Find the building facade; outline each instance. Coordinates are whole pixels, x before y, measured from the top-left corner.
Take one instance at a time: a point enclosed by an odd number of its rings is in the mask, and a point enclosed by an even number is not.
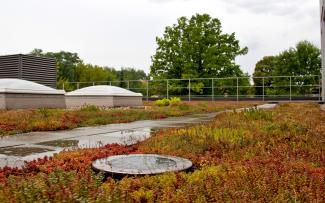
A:
[[[51,58],[39,57],[28,55],[16,54],[18,55],[12,55],[0,56],[0,78],[4,78],[21,79],[38,83],[49,87],[56,88],[56,60]]]
[[[322,101],[325,101],[325,0],[320,0],[320,10],[321,16],[320,14],[321,32],[321,39],[322,57]]]

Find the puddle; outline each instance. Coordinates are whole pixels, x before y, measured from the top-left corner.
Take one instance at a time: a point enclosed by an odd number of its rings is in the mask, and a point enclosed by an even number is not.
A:
[[[54,151],[46,148],[30,147],[24,146],[26,147],[16,147],[0,148],[0,154],[6,155],[9,156],[17,156],[21,157],[30,155],[38,153],[42,153],[52,151]]]
[[[79,142],[78,140],[53,140],[55,141],[51,141],[36,143],[36,145],[40,145],[56,147],[66,148],[73,147],[77,147]]]

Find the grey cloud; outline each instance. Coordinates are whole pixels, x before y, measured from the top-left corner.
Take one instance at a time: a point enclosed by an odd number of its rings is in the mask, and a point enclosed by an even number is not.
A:
[[[228,6],[235,7],[238,9],[242,9],[247,10],[254,13],[261,14],[261,13],[266,14],[270,14],[282,16],[289,15],[293,15],[300,10],[299,9],[299,8],[304,6],[305,5],[310,3],[310,2],[303,0],[294,0],[296,1],[288,0],[244,0],[246,1],[240,0],[228,0],[227,2]]]
[[[190,1],[188,0],[149,0],[149,2],[158,3],[168,3],[178,1]]]

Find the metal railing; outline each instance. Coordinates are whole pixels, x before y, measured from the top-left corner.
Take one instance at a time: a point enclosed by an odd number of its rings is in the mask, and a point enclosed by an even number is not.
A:
[[[73,82],[63,83],[61,88],[67,91],[71,91],[77,89],[95,85],[109,85],[121,87],[135,92],[142,93],[145,100],[154,100],[162,98],[179,97],[185,100],[191,101],[192,100],[233,100],[237,101],[242,100],[260,100],[264,101],[281,100],[286,100],[290,101],[295,100],[314,100],[321,101],[322,97],[321,92],[321,75],[309,75],[307,76],[279,76],[257,77],[239,77],[217,78],[202,78],[180,79],[145,80],[106,81],[78,82]]]

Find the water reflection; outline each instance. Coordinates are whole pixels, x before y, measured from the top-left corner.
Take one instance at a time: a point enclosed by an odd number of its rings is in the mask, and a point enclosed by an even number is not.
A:
[[[120,169],[141,170],[150,170],[164,168],[168,168],[176,165],[176,161],[166,158],[162,157],[146,156],[135,156],[133,157],[127,157],[113,160],[108,162],[108,166],[109,164],[113,170]]]

